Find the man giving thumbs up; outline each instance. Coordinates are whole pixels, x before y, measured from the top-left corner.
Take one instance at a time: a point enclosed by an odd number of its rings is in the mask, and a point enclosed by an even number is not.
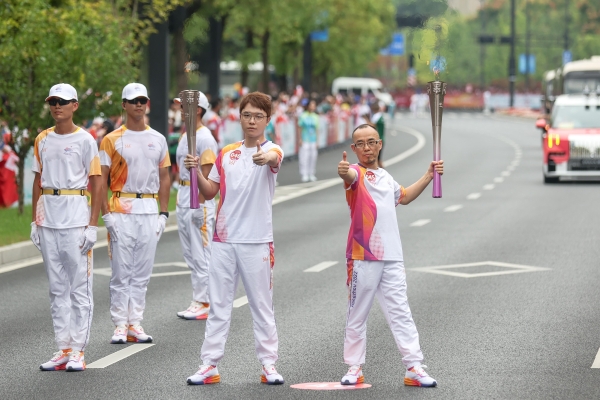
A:
[[[243,141],[226,146],[221,150],[207,179],[202,174],[198,174],[199,188],[205,199],[210,200],[220,191],[221,197],[217,213],[209,273],[209,293],[210,307],[201,354],[202,365],[195,374],[187,378],[188,384],[198,385],[221,382],[216,364],[222,359],[231,320],[232,306],[239,276],[243,281],[254,321],[255,350],[262,365],[261,382],[269,384],[284,384],[284,379],[276,370],[274,365],[278,358],[278,340],[272,302],[274,255],[272,224],[272,203],[277,175],[283,158],[283,151],[279,146],[265,139],[264,131],[270,119],[271,109],[270,97],[262,93],[254,92],[243,97],[240,104],[240,120],[244,136]],[[188,155],[185,161],[186,169],[198,165],[198,159]]]

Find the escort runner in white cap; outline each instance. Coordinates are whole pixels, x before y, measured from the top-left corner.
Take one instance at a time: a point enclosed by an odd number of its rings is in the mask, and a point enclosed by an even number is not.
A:
[[[357,156],[359,163],[350,165],[345,150],[338,166],[338,175],[343,179],[351,220],[346,252],[347,268],[348,303],[344,343],[344,362],[350,367],[341,380],[341,385],[356,385],[364,382],[362,366],[365,362],[367,320],[373,301],[376,296],[402,357],[406,371],[403,384],[410,386],[433,387],[438,383],[425,372],[422,365],[423,357],[419,342],[419,337],[407,299],[404,261],[395,208],[399,204],[407,205],[418,197],[432,180],[435,171],[443,175],[443,161],[432,161],[426,173],[417,181],[406,189],[398,184],[389,173],[378,165],[378,155],[381,150],[382,142],[376,129],[371,124],[361,124],[352,133],[352,149]]]
[[[144,118],[146,113],[148,98],[146,87],[139,83],[130,83],[124,87],[122,94],[122,106],[126,113],[126,122],[120,128],[105,136],[101,143],[100,154],[104,191],[102,209],[103,219],[108,231],[109,243],[109,255],[112,271],[110,283],[110,314],[116,327],[110,343],[143,342],[152,342],[152,337],[145,333],[141,325],[145,306],[146,291],[151,276],[157,244],[164,230],[168,216],[168,206],[170,187],[169,169],[170,161],[165,136],[145,125]],[[112,195],[107,201],[107,183],[109,176]],[[157,204],[157,198],[160,204],[160,213]]]
[[[33,216],[31,226],[31,239],[41,252],[49,282],[51,310],[56,343],[59,349],[49,361],[40,365],[40,369],[46,371],[64,370],[71,371],[85,371],[84,352],[89,340],[93,309],[92,283],[93,247],[97,238],[97,222],[100,209],[102,188],[100,162],[96,142],[90,134],[73,123],[73,114],[78,109],[77,92],[71,85],[62,83],[52,87],[46,101],[56,125],[40,133],[35,140],[33,170],[35,174],[32,195]],[[88,201],[88,184],[91,184],[92,196],[90,209]]]
[[[230,326],[232,309],[238,279],[241,277],[248,299],[253,321],[256,354],[262,366],[261,382],[271,385],[284,384],[284,378],[274,369],[278,356],[278,339],[272,299],[274,255],[272,224],[272,203],[277,175],[283,158],[283,151],[279,146],[265,139],[264,131],[269,121],[272,108],[270,96],[255,91],[243,97],[240,104],[241,124],[245,140],[227,146],[221,150],[207,179],[202,174],[198,173],[200,191],[206,199],[213,199],[219,191],[221,196],[217,214],[209,273],[209,292],[210,306],[201,353],[202,364],[195,374],[187,378],[188,385],[200,385],[220,382],[217,364],[222,358]],[[200,164],[200,157],[186,155],[185,168],[196,167]]]
[[[177,316],[188,320],[205,320],[208,316],[209,305],[208,286],[208,280],[211,245],[215,216],[215,205],[213,199],[207,200],[199,193],[200,208],[196,209],[190,209],[190,173],[184,164],[184,160],[188,153],[188,142],[185,132],[180,139],[177,149],[176,158],[180,173],[179,188],[177,198],[177,214],[178,228],[184,258],[191,271],[192,291],[192,301],[189,307],[185,310],[177,312]],[[208,101],[205,95],[200,91],[198,102],[196,134],[196,153],[200,158],[200,166],[203,176],[207,178],[214,164],[218,150],[218,146],[209,129],[202,124],[202,119],[209,107]],[[176,97],[175,102],[180,104],[181,100]]]

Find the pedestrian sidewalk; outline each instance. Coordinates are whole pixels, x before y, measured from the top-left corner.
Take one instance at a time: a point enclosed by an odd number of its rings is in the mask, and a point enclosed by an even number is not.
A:
[[[31,241],[24,241],[0,247],[0,268],[9,267],[14,264],[31,261],[37,258],[41,258],[41,254],[40,252]],[[100,242],[107,237],[107,231],[105,227],[99,227],[97,232],[98,242]],[[175,211],[171,211],[166,226],[177,225],[176,213]]]

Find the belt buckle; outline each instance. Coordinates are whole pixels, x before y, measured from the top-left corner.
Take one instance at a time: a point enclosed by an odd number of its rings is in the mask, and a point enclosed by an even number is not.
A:
[[[115,196],[118,198],[122,197],[121,196],[121,192],[120,191],[116,191],[118,192],[115,192]]]
[[[137,199],[141,199],[143,198],[142,195],[144,194],[140,193],[136,193],[136,197]]]
[[[53,189],[53,193],[52,194],[56,196],[60,195],[60,189]]]
[[[85,196],[85,192],[84,194],[85,190],[83,189],[80,190],[80,195],[83,196]]]

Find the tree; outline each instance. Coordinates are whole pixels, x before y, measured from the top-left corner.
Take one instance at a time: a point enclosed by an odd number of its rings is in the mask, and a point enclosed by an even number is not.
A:
[[[114,115],[120,112],[120,94],[124,85],[136,79],[139,74],[140,49],[154,29],[152,24],[165,18],[169,12],[178,2],[139,0],[132,2],[123,0],[107,1],[67,0],[6,0],[0,6],[0,77],[0,93],[7,98],[7,103],[1,116],[13,130],[16,151],[20,159],[17,180],[19,196],[19,212],[23,213],[24,193],[24,161],[39,131],[54,125],[44,101],[52,84],[63,82],[70,83],[78,90],[80,107],[76,114],[77,123],[103,113]],[[146,18],[139,17],[139,12],[145,12]]]

